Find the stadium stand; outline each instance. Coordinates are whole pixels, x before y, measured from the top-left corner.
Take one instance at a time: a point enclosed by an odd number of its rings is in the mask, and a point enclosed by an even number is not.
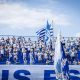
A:
[[[4,36],[0,38],[0,64],[8,64],[6,65],[13,64],[19,64],[34,65],[38,65],[36,64],[40,65],[38,64],[42,65],[40,64],[45,65],[52,65],[54,64],[54,60],[55,48],[54,48],[56,40],[56,38],[54,38],[54,39],[54,47],[52,43],[53,43],[52,41],[48,42],[50,43],[46,45],[44,42],[38,39],[36,41],[32,41],[31,38],[26,39],[25,37],[14,37],[16,36],[10,37],[4,37]],[[64,37],[63,36],[62,41],[63,44],[66,57],[70,65],[77,65],[75,64],[79,65],[80,63],[80,38],[76,37],[77,38],[69,37]]]

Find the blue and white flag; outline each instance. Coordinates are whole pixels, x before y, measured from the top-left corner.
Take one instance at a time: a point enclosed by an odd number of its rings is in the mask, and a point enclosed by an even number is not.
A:
[[[70,76],[69,78],[69,64],[67,59],[65,53],[62,41],[61,43],[61,47],[62,53],[62,62],[61,60],[62,66],[62,74],[63,72],[62,76],[63,74],[63,79],[69,80]]]
[[[45,28],[43,28],[41,29],[36,32],[39,37],[39,39],[44,40],[45,34]]]
[[[69,67],[68,62],[66,58],[64,50],[63,45],[61,41],[61,34],[58,34],[55,46],[55,50],[54,61],[54,66],[56,74],[56,78],[61,80],[65,80],[63,79],[66,78],[66,80],[70,79],[69,78]],[[67,73],[65,75],[66,77],[64,77],[64,73]]]
[[[50,25],[47,20],[47,23],[47,24],[45,32],[45,40],[46,44],[49,43],[49,42],[51,38],[51,32],[50,34],[51,27],[51,23]]]
[[[39,37],[39,39],[43,40],[44,42],[49,41],[50,37],[53,37],[53,26],[52,28],[51,24],[48,23],[48,20],[47,23],[46,27],[45,27],[41,29],[36,32]]]
[[[55,46],[55,50],[54,61],[54,66],[56,74],[61,73],[62,73],[61,61],[62,57],[61,46],[61,38],[60,34],[58,34]]]

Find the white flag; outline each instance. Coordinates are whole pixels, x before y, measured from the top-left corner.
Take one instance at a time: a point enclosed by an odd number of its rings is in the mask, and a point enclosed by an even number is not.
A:
[[[55,46],[55,50],[54,61],[54,66],[56,74],[58,74],[58,77],[60,77],[62,72],[61,61],[62,57],[61,44],[61,36],[62,35],[58,34]]]

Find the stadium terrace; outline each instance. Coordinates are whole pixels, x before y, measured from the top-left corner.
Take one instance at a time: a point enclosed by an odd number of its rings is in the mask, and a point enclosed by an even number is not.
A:
[[[35,64],[46,65],[52,65],[54,64],[54,60],[55,48],[52,44],[52,40],[51,39],[48,45],[47,45],[41,40],[32,41],[31,38],[26,39],[26,37],[14,37],[16,36],[11,37],[7,37],[5,38],[4,36],[0,38],[0,64],[9,64],[7,65],[14,64],[18,64],[33,65],[31,64],[35,65],[33,64],[37,65]],[[74,37],[65,38],[63,37],[61,41],[63,44],[66,57],[70,65],[79,65],[80,63],[80,38],[72,38]],[[56,38],[54,38],[54,46],[55,46]]]

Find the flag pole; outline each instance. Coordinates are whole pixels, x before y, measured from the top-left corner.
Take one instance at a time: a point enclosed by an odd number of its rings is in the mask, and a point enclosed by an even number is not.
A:
[[[52,24],[53,32],[52,43],[52,47],[54,50],[55,45],[54,44],[54,30],[53,21],[52,19]]]

